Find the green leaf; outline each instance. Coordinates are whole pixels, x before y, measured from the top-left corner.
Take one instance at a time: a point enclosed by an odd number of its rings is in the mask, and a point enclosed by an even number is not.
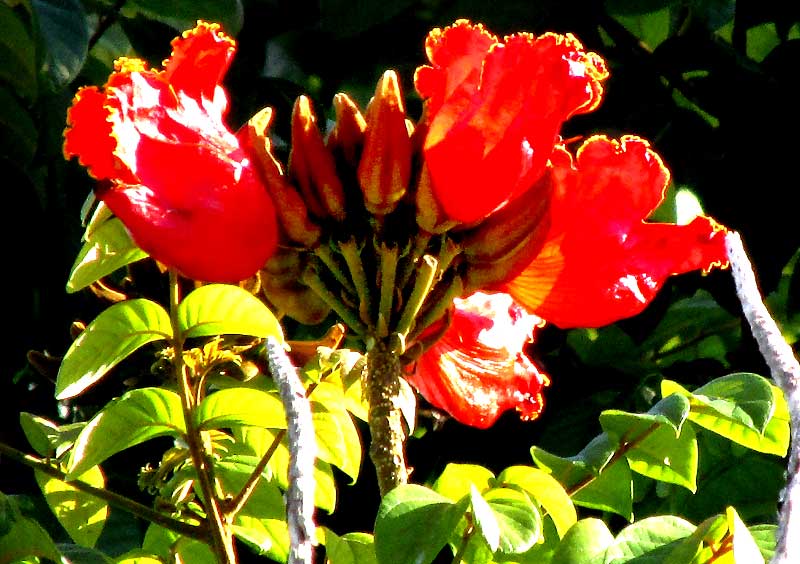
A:
[[[74,293],[84,288],[117,270],[131,263],[149,256],[134,243],[121,220],[115,217],[103,222],[98,228],[90,232],[72,267],[66,286],[67,293]]]
[[[194,564],[217,564],[217,559],[208,544],[187,537],[183,537],[175,532],[155,524],[151,522],[145,533],[140,556],[135,553],[127,555],[128,560],[122,560],[127,564],[161,564],[176,561]]]
[[[196,411],[196,423],[201,430],[206,430],[244,426],[251,426],[275,429],[285,429],[287,424],[282,403],[278,397],[273,394],[256,389],[248,388],[228,388],[211,393],[201,402]]]
[[[324,533],[325,555],[327,564],[377,564],[378,562],[375,552],[373,535],[366,533],[348,533],[342,536],[338,536],[329,529],[325,527],[320,527]]]
[[[669,552],[671,548],[666,546],[674,541],[687,537],[694,532],[695,526],[689,522],[679,517],[670,515],[663,515],[643,519],[625,527],[617,536],[612,545],[606,550],[604,564],[620,564],[628,562],[659,564],[665,553],[665,546]]]
[[[727,367],[727,351],[737,344],[741,334],[740,321],[719,305],[708,292],[698,291],[691,297],[680,299],[670,305],[660,322],[640,346],[641,350],[652,356],[657,366],[664,368],[681,361],[689,361],[701,358],[712,358]],[[717,347],[709,346],[720,339],[729,346]],[[688,191],[683,189],[678,191],[678,195]]]
[[[36,521],[22,515],[18,507],[13,500],[0,492],[0,562],[16,562],[26,559],[36,557],[45,558],[58,563],[66,564],[55,544],[46,531]]]
[[[15,93],[32,102],[36,97],[38,86],[36,72],[36,48],[28,28],[7,2],[1,2],[0,7],[0,28],[3,32],[0,36],[0,59],[3,63],[0,67],[0,83],[5,83],[10,85]],[[2,115],[12,116],[11,111]]]
[[[541,505],[552,519],[559,537],[563,536],[566,532],[577,520],[576,512],[572,501],[560,483],[549,474],[539,469],[526,466],[512,466],[503,470],[495,481],[502,486],[515,486],[524,490],[537,502]]]
[[[246,504],[233,520],[232,528],[236,537],[247,543],[260,554],[284,563],[288,557],[289,545],[289,537],[284,503],[282,493],[275,483],[263,479],[258,481],[254,491]],[[244,485],[252,472],[253,465],[222,459],[215,464],[215,474],[223,485],[223,491],[236,495]]]
[[[532,447],[531,453],[537,466],[550,474],[564,486],[575,504],[600,510],[613,512],[632,520],[632,481],[629,464],[625,458],[617,459],[609,464],[617,446],[605,432],[594,439],[576,456],[569,458],[563,458],[549,453],[538,447]]]
[[[781,44],[781,41],[775,22],[768,22],[752,27],[746,31],[746,52],[748,57],[757,62],[762,62],[772,51],[776,47]]]
[[[728,377],[723,377],[721,382],[713,381],[692,393],[676,383],[668,380],[662,381],[661,390],[664,396],[675,393],[689,397],[691,408],[689,418],[693,423],[723,436],[733,441],[756,451],[785,456],[789,442],[788,413],[782,393],[761,377],[753,374],[735,374]],[[758,428],[765,423],[764,413],[770,414],[762,433]],[[725,397],[709,396],[712,394],[725,394]]]
[[[20,412],[20,424],[29,442],[36,452],[43,457],[59,457],[72,445],[82,429],[86,426],[86,422],[81,422],[59,426],[45,418],[25,412]]]
[[[749,564],[764,564],[764,560],[759,547],[750,532],[733,507],[726,508],[726,517],[728,521],[729,529],[730,533],[733,538],[733,554],[735,562],[745,562]]]
[[[275,439],[275,432],[270,430],[256,427],[242,427],[233,430],[232,434],[236,442],[235,446],[236,452],[255,457],[259,461],[272,446]],[[315,462],[314,475],[315,487],[315,505],[329,513],[334,512],[337,497],[336,486],[331,466],[318,458]],[[285,435],[270,458],[267,468],[270,479],[274,479],[281,488],[285,490],[288,488],[288,475],[289,451]]]
[[[698,448],[694,430],[688,425],[681,427],[689,412],[690,406],[687,398],[676,393],[661,400],[647,414],[636,414],[615,410],[604,411],[599,418],[602,427],[615,441],[626,445],[625,455],[632,470],[654,479],[678,484],[696,492],[696,483],[698,460]]]
[[[79,394],[96,382],[117,364],[144,345],[155,341],[173,338],[169,315],[163,307],[156,303],[145,299],[134,299],[115,304],[103,311],[78,337],[72,344],[64,357],[57,376],[55,393],[57,399],[66,399]]]
[[[671,24],[671,11],[670,7],[665,7],[659,10],[630,15],[614,14],[613,17],[631,33],[650,51],[654,50],[669,37]]]
[[[88,52],[89,37],[88,24],[82,3],[78,0],[31,0],[31,6],[35,14],[44,48],[44,70],[52,80],[54,87],[58,89],[66,85],[76,78],[83,66]]]
[[[220,22],[227,34],[234,36],[239,33],[243,24],[243,7],[240,0],[174,0],[168,3],[158,0],[130,0],[124,9],[136,12],[171,26],[178,31],[182,32],[193,27],[198,19],[213,22]]]
[[[105,501],[75,488],[70,484],[37,471],[35,477],[47,503],[60,523],[75,542],[85,547],[94,547],[102,531],[109,514],[109,506]],[[100,467],[93,467],[75,478],[94,487],[99,488],[105,488],[105,479]]]
[[[180,330],[184,338],[213,336],[223,334],[245,335],[262,338],[271,336],[283,343],[283,333],[279,322],[263,302],[245,290],[237,286],[224,284],[209,284],[194,290],[180,304],[178,310],[178,318]]]
[[[482,495],[494,515],[494,520],[497,524],[499,535],[499,552],[505,554],[516,554],[524,552],[531,548],[539,539],[541,532],[541,514],[536,506],[525,493],[515,489],[505,488],[493,488]]]
[[[744,412],[754,428],[763,433],[769,420],[772,416],[774,411],[774,401],[770,381],[758,375],[749,373],[735,373],[717,378],[693,391],[693,394],[697,396],[701,395],[710,398],[720,398],[734,402],[736,406],[734,410],[735,416],[746,420],[739,411]]]
[[[362,452],[361,440],[357,429],[345,406],[344,396],[341,387],[327,382],[320,382],[309,396],[318,448],[318,457],[323,460],[337,467],[353,479],[353,483],[357,480],[361,464]]]
[[[433,485],[433,490],[456,502],[460,500],[466,495],[470,494],[472,486],[479,492],[487,490],[490,486],[491,481],[494,479],[494,474],[490,471],[482,466],[471,464],[467,464],[449,463]]]
[[[593,558],[604,553],[607,548],[614,542],[614,538],[604,522],[595,518],[587,518],[576,522],[567,532],[555,551],[551,564],[586,564]]]
[[[492,510],[484,499],[474,485],[470,485],[469,495],[471,516],[477,530],[492,552],[497,551],[500,545],[500,530],[498,522]]]
[[[129,391],[121,397],[110,403],[93,418],[79,435],[72,450],[69,468],[68,479],[73,479],[115,454],[130,447],[159,436],[173,436],[178,437],[185,434],[185,428],[180,397],[175,392],[161,388],[143,388]]]
[[[768,524],[750,526],[749,530],[751,535],[758,547],[764,560],[767,562],[771,561],[774,556],[776,547],[776,537],[778,529],[777,525]]]
[[[447,543],[464,514],[466,507],[463,503],[457,504],[428,488],[413,484],[396,486],[382,500],[375,523],[375,550],[380,564],[415,564],[431,562]]]

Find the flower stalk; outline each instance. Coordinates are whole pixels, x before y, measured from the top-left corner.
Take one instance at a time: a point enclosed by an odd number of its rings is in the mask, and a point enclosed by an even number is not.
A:
[[[173,268],[169,268],[169,294],[170,316],[175,336],[172,343],[174,352],[173,367],[179,389],[186,432],[187,444],[196,473],[200,492],[203,497],[211,548],[220,564],[235,564],[237,560],[233,535],[224,513],[221,501],[216,491],[213,474],[213,468],[203,443],[201,432],[195,424],[194,410],[198,399],[192,385],[190,372],[183,360],[183,335],[179,332],[178,309],[180,301],[180,291],[177,271]]]
[[[367,354],[366,391],[369,403],[369,425],[371,436],[370,457],[375,467],[381,496],[385,495],[395,487],[407,483],[409,474],[405,460],[404,445],[406,437],[399,404],[401,364],[399,355],[389,347],[385,341],[379,339]]]

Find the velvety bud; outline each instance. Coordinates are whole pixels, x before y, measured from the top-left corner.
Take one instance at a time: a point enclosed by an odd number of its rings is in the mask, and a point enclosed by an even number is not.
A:
[[[407,125],[404,104],[396,73],[392,71],[386,71],[378,84],[375,95],[368,106],[366,119],[367,127],[365,134],[364,145],[358,170],[358,179],[364,194],[366,208],[372,213],[382,215],[392,212],[407,190],[411,174],[411,160],[412,146]]]
[[[265,108],[252,117],[238,134],[240,140],[247,143],[256,159],[257,167],[267,189],[274,202],[279,221],[285,238],[308,247],[314,246],[320,238],[320,227],[309,218],[307,207],[303,199],[294,187],[290,185],[283,173],[281,165],[274,157],[271,150],[271,142],[267,134],[273,115],[272,108]]]
[[[432,186],[432,180],[428,166],[423,164],[415,193],[416,215],[417,223],[421,229],[432,234],[442,234],[456,226],[458,222],[448,218],[435,196]]]
[[[258,273],[261,287],[261,293],[277,315],[286,315],[304,324],[315,325],[323,321],[330,311],[329,306],[318,297],[316,293],[300,281],[302,272],[307,267],[298,250],[281,248],[266,264]]]
[[[354,101],[347,94],[339,93],[334,96],[333,102],[336,118],[335,124],[327,139],[327,146],[332,153],[340,155],[347,164],[354,168],[358,163],[364,140],[364,133],[366,129],[366,122]]]
[[[345,217],[345,200],[343,187],[336,170],[334,159],[326,147],[310,102],[306,96],[300,96],[295,103],[292,116],[292,148],[289,156],[288,173],[298,186],[311,213],[318,217],[332,217],[339,221],[343,221]]]

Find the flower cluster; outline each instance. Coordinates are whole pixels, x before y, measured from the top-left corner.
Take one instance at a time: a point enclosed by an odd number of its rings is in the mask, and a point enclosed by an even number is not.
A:
[[[561,125],[573,115],[593,110],[600,103],[608,73],[604,61],[571,35],[519,33],[500,40],[481,26],[461,19],[448,28],[432,30],[425,44],[429,64],[417,69],[414,85],[424,101],[424,114],[415,124],[408,118],[397,74],[385,72],[365,113],[344,93],[333,98],[336,118],[332,131],[322,132],[308,97],[298,98],[291,117],[291,148],[286,165],[276,159],[268,134],[273,112],[266,108],[233,135],[223,123],[228,100],[220,83],[235,46],[216,26],[202,23],[176,41],[162,71],[147,70],[141,61],[121,60],[104,89],[82,88],[69,114],[64,155],[77,157],[101,183],[96,193],[122,220],[141,249],[189,277],[207,281],[236,281],[258,273],[261,294],[275,310],[306,323],[319,323],[333,310],[368,349],[380,343],[406,362],[405,375],[429,401],[465,423],[486,428],[506,409],[517,408],[526,419],[538,416],[547,380],[523,353],[541,319],[561,327],[600,326],[641,312],[671,275],[725,265],[724,228],[703,216],[686,225],[650,223],[645,220],[662,201],[670,178],[667,168],[645,140],[631,135],[616,139],[593,135],[574,152],[560,138]]]

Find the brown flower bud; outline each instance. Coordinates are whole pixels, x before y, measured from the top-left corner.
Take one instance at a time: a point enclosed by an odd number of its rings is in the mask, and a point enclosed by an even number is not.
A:
[[[338,221],[343,221],[345,217],[345,200],[343,187],[336,170],[334,159],[325,146],[322,135],[319,131],[310,101],[306,96],[300,96],[295,103],[292,116],[292,147],[289,157],[288,169],[290,177],[297,183],[311,213],[318,217],[326,217],[331,216]]]
[[[320,227],[310,220],[307,207],[299,193],[288,182],[279,163],[271,153],[271,142],[267,134],[273,113],[271,108],[265,108],[250,119],[244,127],[244,132],[240,132],[239,136],[256,158],[257,167],[272,199],[283,231],[283,236],[293,242],[302,244],[306,247],[313,247],[320,238]]]
[[[385,215],[394,210],[398,202],[406,192],[410,180],[412,147],[406,117],[404,104],[396,73],[388,70],[379,81],[376,92],[367,109],[364,145],[358,169],[358,179],[364,194],[366,207],[372,214]]]
[[[328,137],[327,142],[328,149],[333,153],[339,155],[351,167],[355,168],[358,162],[363,145],[366,122],[354,101],[347,94],[339,93],[334,96],[333,105],[336,116],[336,122]]]

